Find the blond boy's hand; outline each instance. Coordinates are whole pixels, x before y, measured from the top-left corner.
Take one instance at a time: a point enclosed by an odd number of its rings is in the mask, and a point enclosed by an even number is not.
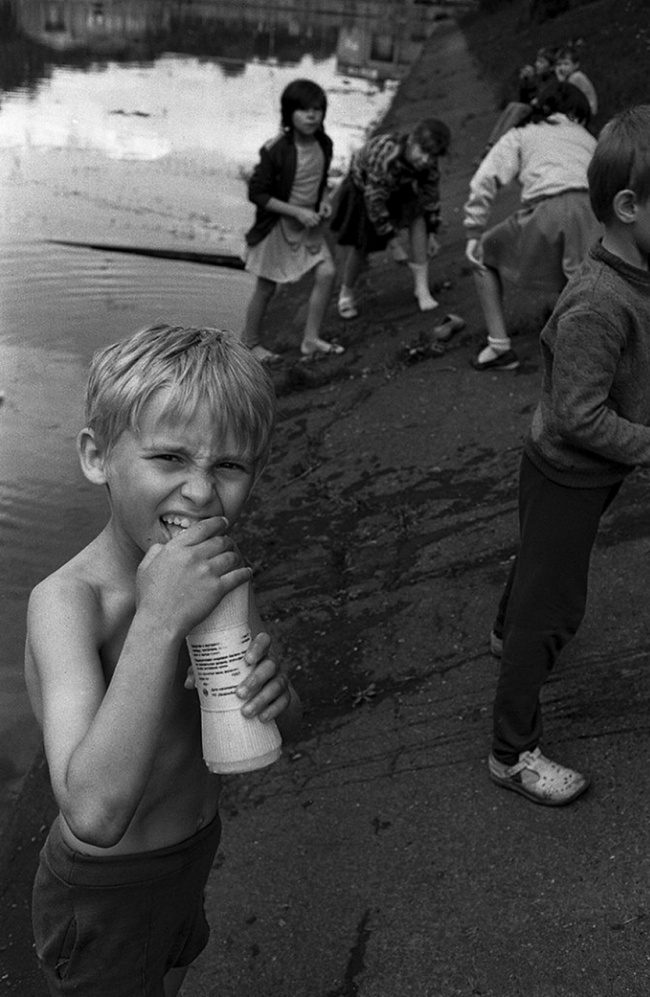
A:
[[[212,611],[226,594],[251,577],[251,568],[243,567],[241,556],[232,540],[225,532],[229,528],[225,517],[212,517],[197,522],[164,544],[152,544],[138,568],[136,580],[136,600],[138,612],[149,612],[183,636]]]
[[[291,688],[288,678],[281,670],[277,663],[268,655],[272,638],[266,633],[262,632],[257,634],[246,651],[245,662],[254,669],[236,690],[238,696],[245,701],[241,711],[246,716],[257,716],[263,721],[274,719],[288,707],[291,701]]]

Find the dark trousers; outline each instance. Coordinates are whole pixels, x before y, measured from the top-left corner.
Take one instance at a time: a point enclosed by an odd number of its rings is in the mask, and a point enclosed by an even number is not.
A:
[[[536,748],[542,733],[542,719],[539,698],[540,690],[562,649],[576,633],[583,618],[586,606],[590,557],[601,517],[619,490],[620,482],[606,487],[576,488],[556,484],[544,476],[525,454],[522,459],[519,484],[520,545],[502,596],[494,626],[495,633],[503,638],[503,653],[493,713],[494,732],[493,753],[498,760],[509,765],[516,763],[519,753]]]

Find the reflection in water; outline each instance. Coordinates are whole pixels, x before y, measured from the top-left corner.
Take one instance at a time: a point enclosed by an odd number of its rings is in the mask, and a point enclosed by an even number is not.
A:
[[[404,73],[422,42],[437,20],[446,17],[450,9],[471,5],[473,0],[443,0],[439,3],[410,0],[328,0],[327,4],[305,0],[285,0],[281,3],[256,0],[86,0],[11,0],[15,38],[27,38],[66,58],[67,65],[84,64],[91,55],[129,60],[152,59],[164,51],[209,56],[229,61],[231,72],[237,73],[249,59],[276,60],[280,63],[296,64],[308,54],[317,60],[338,54],[342,72],[358,72],[376,79],[397,78]],[[5,16],[6,29],[11,32],[11,20]]]

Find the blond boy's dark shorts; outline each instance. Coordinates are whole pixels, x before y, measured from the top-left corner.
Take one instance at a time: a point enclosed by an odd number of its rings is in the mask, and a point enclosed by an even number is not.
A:
[[[203,892],[219,843],[221,828],[219,816],[190,839],[173,846],[141,854],[98,858],[74,851],[61,836],[58,819],[54,822],[42,851],[34,886],[32,916],[37,953],[51,994],[84,997],[164,997],[162,979],[169,969],[190,965],[208,943],[209,930],[204,911]]]

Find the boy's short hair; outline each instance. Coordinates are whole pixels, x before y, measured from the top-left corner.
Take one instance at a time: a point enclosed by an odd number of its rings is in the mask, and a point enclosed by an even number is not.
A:
[[[580,56],[576,45],[572,43],[566,43],[566,44],[559,46],[556,51],[555,56],[556,61],[566,58],[579,65],[580,63]]]
[[[201,403],[206,401],[214,413],[216,429],[233,432],[249,458],[261,470],[268,455],[276,411],[275,393],[269,376],[247,347],[231,333],[212,328],[174,326],[155,324],[97,352],[92,359],[86,394],[86,424],[94,433],[98,445],[108,453],[126,429],[137,432],[143,408],[160,390],[169,390],[170,398],[165,414],[172,418],[185,418]]]
[[[595,151],[587,171],[591,204],[596,218],[606,225],[614,219],[613,204],[615,195],[622,190],[632,190],[641,204],[650,198],[650,103],[630,108],[618,114],[605,125],[600,133]]]
[[[414,128],[411,133],[411,137],[420,147],[425,152],[432,152],[438,155],[444,155],[448,150],[451,140],[451,132],[447,125],[443,122],[437,119],[432,118],[420,121]]]
[[[322,111],[324,120],[327,109],[327,97],[325,91],[314,81],[307,79],[296,79],[286,86],[281,96],[281,120],[282,128],[286,130],[292,128],[292,120],[295,110],[308,110],[312,108],[316,108]]]

